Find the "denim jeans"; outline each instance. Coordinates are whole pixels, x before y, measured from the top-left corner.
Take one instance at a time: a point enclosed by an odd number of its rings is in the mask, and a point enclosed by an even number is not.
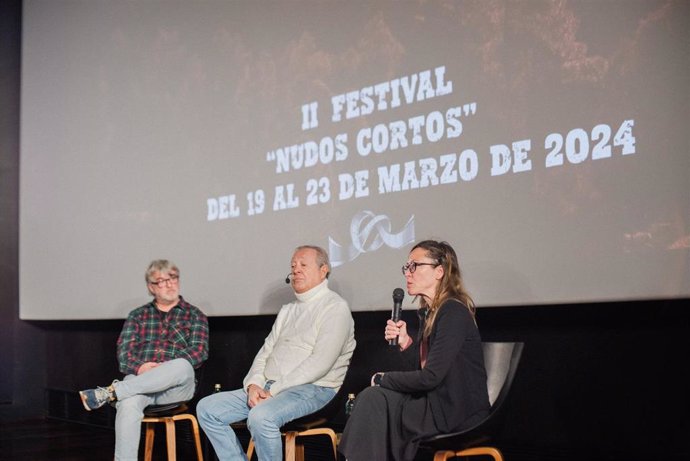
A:
[[[211,442],[220,461],[248,460],[237,437],[229,424],[247,419],[247,425],[255,444],[257,457],[261,461],[274,461],[283,459],[281,434],[280,429],[285,423],[314,412],[325,406],[336,394],[336,389],[323,387],[312,384],[305,384],[286,389],[279,394],[264,401],[252,408],[248,407],[246,390],[241,389],[209,395],[201,400],[197,405],[197,416],[199,423]]]
[[[179,358],[164,363],[140,375],[127,375],[123,381],[114,384],[115,392],[117,399],[116,404],[115,436],[115,461],[137,461],[141,429],[141,422],[144,408],[153,404],[165,404],[189,400],[194,396],[195,382],[195,376],[193,366],[185,359]]]

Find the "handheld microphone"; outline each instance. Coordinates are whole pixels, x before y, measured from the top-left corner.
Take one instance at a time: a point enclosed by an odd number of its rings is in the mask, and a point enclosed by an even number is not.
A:
[[[292,275],[292,273],[290,273],[286,276],[285,280],[285,283],[288,284],[290,284],[290,278]]]
[[[394,303],[392,311],[391,320],[397,323],[400,319],[401,313],[401,307],[404,296],[404,290],[400,288],[396,288],[393,292],[393,299]],[[398,338],[397,336],[389,341],[389,346],[398,346]]]

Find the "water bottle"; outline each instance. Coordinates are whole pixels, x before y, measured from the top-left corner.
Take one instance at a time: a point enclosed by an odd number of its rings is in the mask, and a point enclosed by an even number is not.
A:
[[[345,415],[348,416],[350,415],[354,406],[355,400],[355,394],[353,393],[349,393],[348,396],[347,400],[345,404]]]

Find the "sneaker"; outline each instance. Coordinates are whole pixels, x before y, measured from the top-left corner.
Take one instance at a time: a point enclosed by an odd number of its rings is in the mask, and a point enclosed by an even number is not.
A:
[[[80,397],[85,409],[89,411],[97,409],[114,399],[114,393],[111,387],[96,387],[98,388],[85,390],[79,392]]]

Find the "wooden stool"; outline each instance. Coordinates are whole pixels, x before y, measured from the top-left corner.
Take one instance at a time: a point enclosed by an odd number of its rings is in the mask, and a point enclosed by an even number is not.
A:
[[[144,417],[141,423],[146,423],[145,452],[145,461],[151,461],[153,449],[155,432],[155,423],[165,423],[168,461],[176,461],[176,434],[175,425],[176,421],[185,420],[190,420],[193,433],[198,461],[203,461],[202,451],[198,423],[194,415],[188,412],[188,407],[186,402],[165,405],[152,405],[147,407],[144,411]]]
[[[304,461],[304,444],[299,441],[298,438],[318,435],[330,437],[334,460],[338,460],[337,449],[338,437],[335,431],[329,427],[321,426],[327,422],[327,418],[322,418],[308,419],[308,417],[304,417],[288,423],[281,428],[281,433],[285,438],[285,461]],[[250,438],[246,454],[249,461],[251,461],[254,451],[254,445],[253,438]],[[247,429],[246,421],[230,424],[235,429]]]
[[[334,430],[328,427],[316,427],[326,422],[325,418],[314,422],[299,428],[288,424],[282,428],[281,432],[285,439],[285,461],[304,461],[304,444],[298,441],[298,437],[305,437],[319,435],[325,435],[330,437],[334,460],[338,460],[337,449],[337,436]],[[250,439],[247,451],[247,459],[251,461],[254,450],[254,444],[253,439]]]

